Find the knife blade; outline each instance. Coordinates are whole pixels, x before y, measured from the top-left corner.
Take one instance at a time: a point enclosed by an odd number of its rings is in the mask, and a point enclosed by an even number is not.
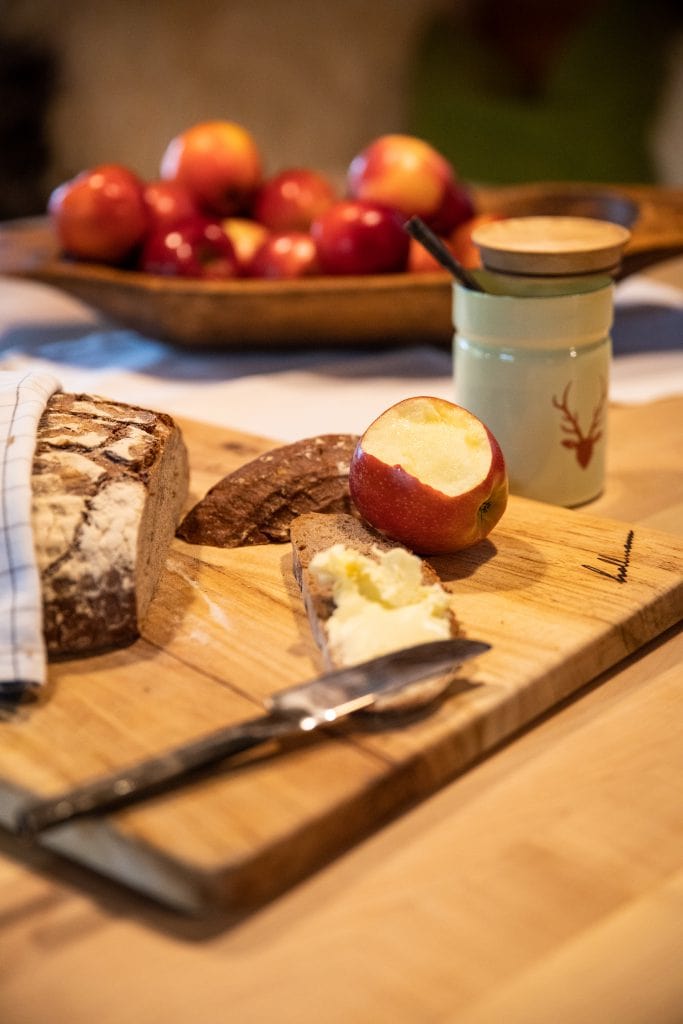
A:
[[[32,802],[19,813],[16,824],[18,833],[28,838],[82,816],[110,810],[156,793],[186,779],[194,772],[271,741],[309,734],[321,726],[330,726],[354,712],[372,707],[379,697],[397,693],[411,684],[453,670],[465,661],[488,650],[490,645],[481,641],[454,638],[430,642],[394,651],[357,665],[328,672],[313,680],[275,692],[265,703],[265,713],[253,719],[224,727],[163,754],[71,790],[61,795]]]

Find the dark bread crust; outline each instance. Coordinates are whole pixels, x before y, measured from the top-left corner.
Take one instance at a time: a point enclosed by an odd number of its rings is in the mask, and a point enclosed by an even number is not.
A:
[[[120,646],[135,640],[155,588],[187,496],[188,474],[187,453],[177,424],[165,414],[93,396],[57,393],[50,398],[39,424],[32,474],[34,537],[43,595],[43,628],[49,657],[79,654]]]
[[[225,477],[210,489],[202,500],[186,515],[177,532],[179,537],[190,543],[224,547],[234,547],[286,542],[289,538],[290,523],[298,515],[309,512],[352,512],[352,507],[348,487],[349,464],[358,440],[357,436],[346,434],[328,434],[306,439],[270,450]]]

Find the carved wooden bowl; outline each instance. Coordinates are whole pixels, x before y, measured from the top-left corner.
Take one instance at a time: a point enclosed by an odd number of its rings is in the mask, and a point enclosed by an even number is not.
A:
[[[408,345],[423,342],[448,345],[452,336],[450,279],[445,272],[354,277],[321,277],[290,281],[240,280],[221,282],[175,279],[60,259],[48,221],[42,219],[12,222],[0,228],[0,271],[56,286],[92,306],[112,322],[183,347],[223,349]],[[683,251],[683,189],[597,186],[559,183],[480,189],[475,193],[479,210],[509,216],[548,214],[592,216],[622,224],[633,232],[621,268],[621,277]]]

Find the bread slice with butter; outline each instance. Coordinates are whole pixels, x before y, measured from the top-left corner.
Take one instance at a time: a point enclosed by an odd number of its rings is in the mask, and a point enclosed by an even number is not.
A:
[[[89,395],[56,393],[49,399],[39,424],[32,473],[32,519],[35,548],[43,595],[43,628],[49,657],[70,656],[125,645],[137,638],[188,494],[188,458],[180,430],[169,415]]]
[[[309,513],[295,518],[290,527],[294,574],[300,587],[311,628],[327,667],[335,668],[369,659],[387,651],[431,640],[458,635],[459,629],[449,595],[434,569],[425,561],[403,547],[392,542],[351,515]]]

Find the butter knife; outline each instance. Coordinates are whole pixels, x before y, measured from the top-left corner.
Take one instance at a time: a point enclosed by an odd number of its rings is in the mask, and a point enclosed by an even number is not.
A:
[[[354,712],[372,707],[379,697],[397,693],[410,685],[431,677],[452,671],[463,662],[488,650],[491,646],[481,641],[456,638],[430,642],[398,650],[354,666],[331,671],[313,680],[278,691],[267,699],[265,713],[254,719],[222,728],[161,755],[69,791],[62,795],[33,802],[19,812],[16,829],[24,836],[31,838],[46,830],[94,812],[104,812],[153,794],[185,780],[194,772],[271,741],[309,734],[321,726],[330,726]]]

